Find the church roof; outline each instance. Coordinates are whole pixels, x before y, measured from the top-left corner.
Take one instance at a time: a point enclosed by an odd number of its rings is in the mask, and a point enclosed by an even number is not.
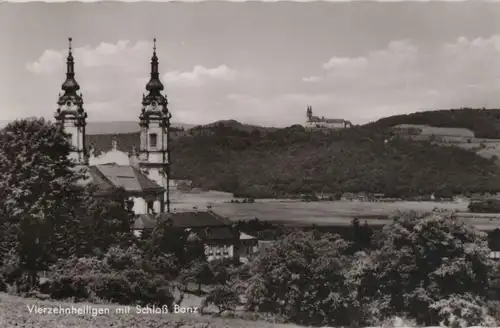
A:
[[[335,119],[321,118],[317,116],[312,116],[310,120],[311,122],[332,123],[347,123],[347,121],[343,119]]]
[[[150,179],[138,169],[132,166],[128,165],[104,164],[106,165],[98,165],[94,166],[110,183],[119,188],[124,188],[128,192],[146,192],[150,191],[155,192],[161,192],[165,189]]]
[[[105,194],[113,191],[122,188],[129,193],[156,192],[163,192],[164,188],[148,178],[148,177],[135,167],[128,165],[123,165],[107,164],[105,165],[99,165],[83,167],[84,168],[87,179],[78,182],[79,184],[84,185],[91,183],[95,184],[97,188],[97,193],[101,194]],[[83,168],[80,166],[76,168]]]
[[[140,145],[140,132],[133,132],[135,133],[110,134],[88,135],[85,136],[85,141],[87,145],[94,147],[94,151],[96,156],[103,152],[107,152],[112,149],[113,139],[116,139],[117,150],[127,153],[131,153],[134,146],[137,151]]]

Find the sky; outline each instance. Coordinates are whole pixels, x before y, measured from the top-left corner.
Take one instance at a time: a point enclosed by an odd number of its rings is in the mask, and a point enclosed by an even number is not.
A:
[[[271,126],[286,126],[305,123],[307,106],[312,105],[314,115],[330,118],[342,118],[360,124],[390,115],[411,113],[416,111],[468,107],[500,108],[500,3],[470,2],[431,2],[398,2],[295,3],[289,2],[261,3],[257,2],[139,3],[104,2],[100,3],[1,3],[0,8],[0,121],[33,116],[52,118],[65,76],[68,36],[73,38],[76,78],[81,88],[89,121],[136,121],[140,113],[142,96],[149,77],[153,38],[156,37],[161,76],[174,122],[205,124],[219,120],[234,119],[244,123]]]

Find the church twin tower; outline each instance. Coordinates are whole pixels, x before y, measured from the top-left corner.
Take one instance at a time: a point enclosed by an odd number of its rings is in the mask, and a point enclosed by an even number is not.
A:
[[[162,94],[164,87],[159,78],[158,58],[156,54],[156,39],[154,39],[153,54],[151,61],[151,68],[150,79],[146,86],[147,95],[143,95],[141,112],[139,117],[140,135],[140,145],[137,161],[140,169],[152,179],[168,190],[168,179],[170,162],[169,143],[169,131],[171,115],[167,107],[168,102],[166,95]],[[74,61],[71,44],[73,39],[69,38],[69,51],[67,59],[67,66],[66,79],[62,86],[64,93],[59,95],[58,106],[55,116],[56,122],[63,128],[71,142],[73,150],[70,156],[76,164],[89,165],[89,150],[85,141],[87,112],[84,111],[82,94],[79,90],[81,88],[75,80]],[[166,195],[167,210],[169,211],[168,195]]]

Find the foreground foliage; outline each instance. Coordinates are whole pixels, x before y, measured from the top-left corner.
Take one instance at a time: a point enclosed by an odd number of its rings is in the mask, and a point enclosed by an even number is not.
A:
[[[490,324],[494,321],[488,315],[487,302],[491,295],[491,279],[494,272],[494,264],[489,258],[489,251],[485,234],[478,231],[451,217],[400,213],[395,218],[394,222],[386,226],[375,238],[373,251],[366,250],[347,257],[349,247],[342,239],[328,234],[298,232],[285,237],[261,253],[252,264],[252,275],[246,295],[248,308],[254,311],[277,313],[292,322],[303,324],[342,326],[379,325],[388,318],[399,316],[414,319],[418,325],[438,325],[442,323],[457,325],[461,327]]]

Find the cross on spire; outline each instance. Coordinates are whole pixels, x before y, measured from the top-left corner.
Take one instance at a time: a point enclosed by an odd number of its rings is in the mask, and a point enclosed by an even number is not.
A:
[[[155,55],[156,53],[156,38],[154,38],[153,41],[153,51]]]
[[[69,46],[69,52],[71,55],[72,49],[72,37],[70,37],[68,38]]]

